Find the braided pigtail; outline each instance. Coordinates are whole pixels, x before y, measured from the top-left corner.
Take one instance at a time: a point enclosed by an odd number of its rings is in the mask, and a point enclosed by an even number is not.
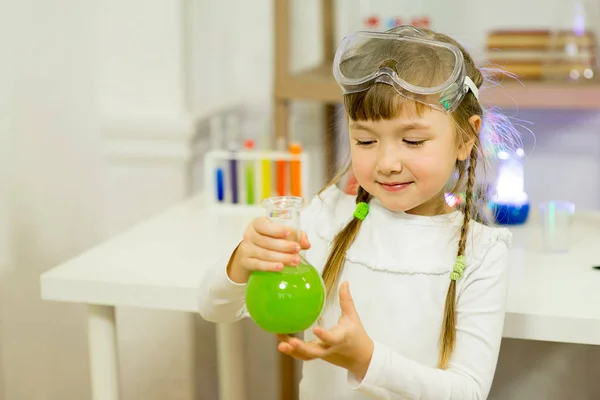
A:
[[[359,185],[356,200],[357,208],[354,214],[354,218],[336,235],[331,246],[331,250],[324,268],[322,275],[325,285],[327,296],[331,295],[333,289],[337,283],[338,278],[341,274],[345,261],[346,253],[354,241],[357,235],[362,222],[368,212],[368,204],[371,198],[370,194]]]
[[[477,158],[478,150],[474,147],[471,152],[469,162],[467,177],[466,193],[464,215],[461,228],[456,261],[450,277],[451,279],[448,290],[445,303],[442,329],[440,340],[440,355],[438,367],[442,369],[446,368],[453,352],[456,342],[456,314],[455,310],[456,302],[456,281],[460,278],[465,267],[465,252],[468,229],[474,208],[473,193],[475,182],[475,174],[477,163]]]

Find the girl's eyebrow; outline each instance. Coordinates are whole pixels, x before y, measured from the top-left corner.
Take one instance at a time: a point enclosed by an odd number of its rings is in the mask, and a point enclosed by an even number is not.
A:
[[[397,131],[406,131],[418,129],[427,129],[431,128],[431,124],[419,121],[410,122],[399,124],[396,128]],[[374,130],[367,126],[358,122],[353,122],[349,125],[351,129],[363,130],[371,133],[376,134]]]
[[[358,122],[352,122],[350,125],[350,129],[353,129],[366,131],[373,134],[377,134],[376,133],[374,130],[367,126]]]
[[[406,124],[400,124],[397,128],[398,131],[406,131],[418,129],[428,129],[432,127],[433,126],[429,123],[422,122],[418,121],[413,121],[415,122],[404,123]]]

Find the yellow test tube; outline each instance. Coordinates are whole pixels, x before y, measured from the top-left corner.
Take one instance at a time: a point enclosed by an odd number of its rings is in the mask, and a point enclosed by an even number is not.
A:
[[[265,158],[261,160],[261,171],[262,193],[262,198],[265,199],[271,197],[272,193],[272,170],[271,159]]]

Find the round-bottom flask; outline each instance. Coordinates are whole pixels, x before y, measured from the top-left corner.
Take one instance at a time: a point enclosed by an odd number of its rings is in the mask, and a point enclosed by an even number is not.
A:
[[[246,289],[246,303],[249,314],[256,324],[264,330],[272,333],[283,334],[291,334],[303,331],[311,327],[319,319],[325,303],[325,285],[318,271],[301,255],[301,263],[296,266],[284,266],[283,271],[277,272],[253,271],[248,281]],[[299,216],[303,199],[299,197],[284,196],[265,199],[261,204],[266,208],[269,218],[275,223],[289,225],[294,240],[299,240]]]

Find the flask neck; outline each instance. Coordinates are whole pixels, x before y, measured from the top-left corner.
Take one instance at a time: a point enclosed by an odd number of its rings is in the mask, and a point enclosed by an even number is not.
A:
[[[268,218],[274,223],[290,227],[290,237],[287,239],[299,242],[299,233],[301,229],[300,224],[300,213],[303,199],[299,197],[284,196],[282,197],[272,197],[264,200],[262,204],[267,211]]]

